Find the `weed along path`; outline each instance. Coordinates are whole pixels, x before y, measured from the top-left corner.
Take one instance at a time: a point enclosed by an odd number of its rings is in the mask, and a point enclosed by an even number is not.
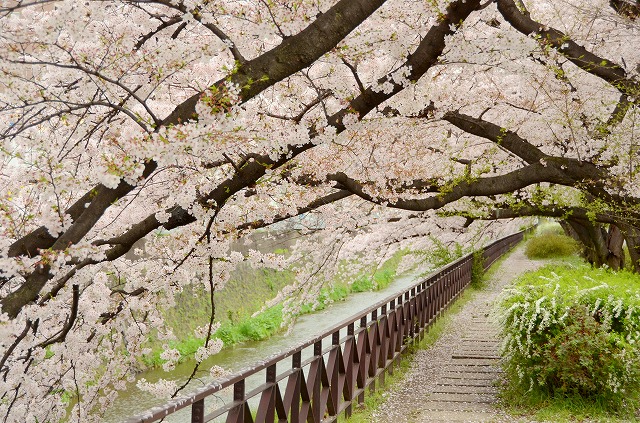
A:
[[[499,347],[498,330],[491,320],[490,315],[494,303],[503,288],[521,274],[545,264],[545,261],[532,261],[525,257],[522,243],[504,260],[496,264],[497,268],[492,268],[483,288],[449,319],[444,334],[429,348],[416,351],[405,377],[386,396],[385,400],[373,413],[372,421],[389,423],[402,422],[511,422],[517,419],[505,415],[495,407],[497,389],[495,385],[500,376],[498,351]]]

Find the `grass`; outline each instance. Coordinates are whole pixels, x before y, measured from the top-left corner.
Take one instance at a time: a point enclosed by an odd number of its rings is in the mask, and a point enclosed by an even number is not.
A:
[[[623,417],[613,416],[605,404],[586,400],[578,396],[558,398],[551,398],[539,392],[534,392],[524,396],[520,390],[503,389],[500,393],[500,404],[505,411],[514,416],[541,421],[559,423],[592,422],[602,422],[619,423],[636,422],[640,421],[637,416],[627,416]]]
[[[282,315],[282,306],[280,305],[266,310],[266,311],[255,316],[246,317],[237,322],[225,321],[213,336],[223,341],[225,346],[230,346],[250,341],[257,341],[266,339],[281,331]],[[188,338],[168,342],[169,348],[174,348],[178,350],[182,357],[192,357],[200,347],[204,345],[204,340],[190,336]],[[151,353],[143,358],[146,365],[151,367],[162,366],[163,360],[159,357],[163,350],[160,348],[155,348]]]
[[[626,393],[623,398],[623,407],[613,409],[610,401],[600,396],[588,398],[572,394],[551,395],[543,390],[536,389],[528,391],[521,386],[510,386],[505,384],[500,393],[502,407],[506,412],[529,420],[561,422],[633,422],[640,421],[640,411],[624,405],[633,404],[637,397],[631,392]],[[602,269],[593,269],[578,256],[574,255],[547,260],[551,265],[534,272],[528,272],[521,281],[532,286],[544,276],[549,280],[554,279],[553,286],[567,284],[574,289],[585,289],[594,284],[606,283],[613,291],[608,293],[603,290],[597,297],[602,298],[602,303],[611,302],[607,298],[633,296],[638,295],[633,285],[639,276],[624,271],[613,272]],[[538,294],[542,296],[551,296],[550,290]],[[561,282],[565,279],[569,282]]]
[[[278,305],[270,308],[264,312],[256,315],[248,317],[236,323],[227,322],[220,327],[214,335],[223,341],[225,345],[234,345],[249,341],[257,341],[265,339],[281,331],[282,315],[282,306]]]
[[[283,286],[292,282],[294,277],[293,272],[276,270],[267,268],[254,269],[249,266],[239,266],[234,272],[224,288],[215,294],[216,318],[221,324],[217,336],[228,346],[248,341],[265,339],[282,330],[280,326],[282,319],[282,307],[274,307],[257,316],[252,315],[263,307],[264,302],[274,297]],[[148,345],[152,352],[141,358],[141,367],[159,367],[164,363],[160,357],[165,343],[181,352],[183,360],[193,356],[199,347],[204,345],[204,341],[195,337],[194,332],[196,328],[208,325],[211,313],[210,294],[203,287],[187,286],[176,298],[177,306],[163,311],[166,322],[178,340],[167,342],[150,337]]]
[[[353,277],[351,283],[343,281],[341,276],[337,276],[332,282],[325,284],[329,287],[321,289],[317,303],[313,304],[304,304],[301,308],[300,315],[311,313],[317,311],[324,310],[329,303],[343,300],[353,293],[367,292],[380,290],[389,286],[397,276],[397,267],[404,256],[410,253],[406,250],[400,250],[379,266],[374,267],[369,271],[364,271]],[[341,263],[341,267],[349,267],[349,262]]]

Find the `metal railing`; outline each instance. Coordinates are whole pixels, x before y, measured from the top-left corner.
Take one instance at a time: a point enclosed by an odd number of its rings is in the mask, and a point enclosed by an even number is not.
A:
[[[377,303],[348,319],[335,325],[324,333],[293,348],[256,364],[252,367],[205,386],[185,397],[177,399],[128,420],[129,423],[143,423],[157,421],[179,410],[191,406],[191,423],[203,423],[222,419],[228,423],[279,422],[335,422],[340,414],[350,415],[354,404],[363,402],[367,390],[375,391],[376,383],[383,386],[386,373],[391,374],[411,341],[422,339],[426,331],[439,315],[463,290],[471,281],[473,254],[468,254],[434,273],[407,290]],[[523,238],[523,231],[496,241],[483,248],[484,270]],[[205,415],[205,399],[217,395],[226,388],[233,389],[233,399]],[[253,389],[247,390],[247,378],[261,375],[263,382]],[[303,360],[303,353],[312,349],[311,356]],[[290,365],[284,361],[291,358]]]

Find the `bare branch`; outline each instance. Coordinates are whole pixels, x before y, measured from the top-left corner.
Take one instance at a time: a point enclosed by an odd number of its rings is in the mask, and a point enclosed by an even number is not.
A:
[[[5,382],[8,369],[4,367],[7,360],[11,355],[15,349],[20,343],[27,335],[33,324],[31,320],[27,320],[24,328],[22,332],[18,335],[14,341],[5,352],[3,356],[0,360],[0,372],[3,371],[5,372],[4,378]]]
[[[141,37],[139,41],[135,44],[134,49],[139,50],[144,44],[147,41],[162,30],[174,25],[179,22],[182,22],[182,18],[180,16],[176,16],[166,21],[164,21],[154,30],[148,33]]]
[[[39,344],[38,347],[45,348],[45,347],[54,343],[61,342],[65,340],[66,336],[73,326],[76,320],[78,311],[79,297],[80,299],[79,285],[75,284],[72,287],[72,301],[70,314],[67,319],[63,327],[57,335]]]
[[[365,88],[357,72],[357,67],[348,62],[343,56],[341,59],[344,64],[349,68],[353,75],[357,85],[361,93],[365,91]]]

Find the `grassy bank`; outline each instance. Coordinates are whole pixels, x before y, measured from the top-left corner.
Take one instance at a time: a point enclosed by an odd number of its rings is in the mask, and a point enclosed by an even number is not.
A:
[[[278,305],[256,314],[263,307],[264,303],[274,297],[280,289],[294,281],[294,273],[290,271],[278,271],[266,268],[256,269],[246,266],[241,266],[234,273],[223,289],[215,293],[216,320],[222,324],[214,336],[222,340],[227,348],[245,342],[262,340],[282,331],[283,307]],[[211,307],[209,293],[203,289],[191,287],[180,293],[176,300],[177,306],[163,312],[166,321],[178,340],[168,342],[153,338],[149,340],[150,353],[142,357],[141,365],[148,368],[161,366],[164,362],[160,357],[164,344],[179,351],[183,361],[192,357],[200,346],[204,346],[204,340],[194,337],[195,328],[207,325],[211,314]],[[397,275],[396,271],[400,262],[407,251],[399,251],[390,258],[381,264],[352,277],[350,281],[339,278],[325,284],[326,288],[321,289],[319,301],[315,305],[307,304],[303,305],[300,315],[324,309],[328,303],[344,300],[349,294],[382,289],[390,285]]]
[[[539,270],[525,274],[506,292],[501,305],[504,314],[503,331],[506,338],[505,349],[505,371],[508,382],[503,392],[504,401],[514,413],[531,415],[539,419],[558,421],[581,421],[587,419],[599,421],[613,421],[618,418],[628,421],[633,418],[640,403],[640,366],[639,362],[640,320],[638,313],[640,306],[640,276],[625,271],[615,272],[604,269],[596,269],[584,264],[580,266],[570,265],[549,265]]]
[[[630,356],[637,356],[638,296],[639,276],[625,271],[618,272],[590,267],[579,255],[573,240],[563,237],[562,230],[557,223],[548,222],[529,239],[527,247],[529,258],[543,258],[550,264],[536,271],[525,274],[512,286],[510,294],[505,294],[503,306],[512,314],[519,309],[516,324],[505,315],[504,330],[514,339],[519,337],[523,354],[512,351],[507,366],[507,381],[500,394],[504,410],[516,418],[539,421],[568,422],[624,422],[639,421],[640,413],[638,409],[640,395],[637,360],[623,361]],[[619,380],[611,390],[608,386],[614,379]]]

